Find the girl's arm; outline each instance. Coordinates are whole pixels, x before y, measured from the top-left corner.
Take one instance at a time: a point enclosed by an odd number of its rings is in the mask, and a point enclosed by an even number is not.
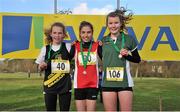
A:
[[[69,59],[72,60],[74,58],[75,52],[75,45],[72,45],[70,51],[69,55]]]
[[[45,63],[45,59],[46,47],[44,46],[41,50],[41,51],[37,58],[35,62],[36,63],[38,64],[38,69],[42,71],[47,68],[47,64]]]
[[[135,50],[130,53],[133,55],[128,54],[127,56],[124,56],[126,60],[127,59],[129,61],[136,63],[138,63],[142,60],[141,59],[138,52],[137,47]]]
[[[102,46],[100,44],[98,47],[97,53],[98,52],[99,57],[102,61]]]

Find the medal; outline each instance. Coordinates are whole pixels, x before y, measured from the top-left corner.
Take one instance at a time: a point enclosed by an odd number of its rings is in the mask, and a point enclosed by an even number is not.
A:
[[[121,48],[119,50],[119,47],[115,44],[111,38],[109,38],[110,43],[111,43],[114,48],[116,52],[120,53],[121,49],[125,48],[124,47],[125,41],[124,33],[122,31],[121,35],[122,33],[122,37]],[[120,54],[117,56],[121,59],[123,56]]]
[[[90,55],[90,51],[92,47],[92,41],[88,49],[87,57],[86,54],[85,56],[83,52],[82,41],[80,44],[80,49],[83,63],[83,67],[84,69],[83,74],[86,75],[87,73],[85,69],[87,68],[88,58]]]
[[[84,70],[83,73],[85,75],[88,73]]]
[[[121,58],[122,58],[122,55],[120,53],[118,57]]]

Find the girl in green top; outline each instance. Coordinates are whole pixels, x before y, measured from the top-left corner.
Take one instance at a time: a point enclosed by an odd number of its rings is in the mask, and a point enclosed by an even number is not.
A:
[[[141,60],[137,50],[137,44],[135,40],[126,33],[124,32],[128,32],[126,30],[125,23],[126,25],[127,21],[131,20],[132,14],[130,14],[126,16],[125,14],[126,10],[123,8],[119,9],[121,10],[117,10],[108,14],[106,20],[106,24],[110,32],[109,35],[105,36],[102,40],[102,49],[103,73],[104,71],[102,86],[103,101],[104,105],[106,111],[116,111],[117,107],[118,106],[120,107],[121,111],[130,111],[132,110],[133,90],[132,91],[133,83],[132,78],[130,74],[129,61],[137,63],[141,62],[139,61]],[[120,105],[117,105],[117,99],[119,100],[120,104]]]

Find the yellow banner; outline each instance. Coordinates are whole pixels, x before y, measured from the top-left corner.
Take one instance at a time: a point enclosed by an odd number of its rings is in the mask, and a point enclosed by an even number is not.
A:
[[[39,53],[41,48],[45,43],[44,41],[45,37],[43,32],[45,28],[49,28],[52,23],[57,22],[62,22],[66,27],[68,33],[68,37],[64,41],[69,43],[75,41],[73,40],[79,39],[79,25],[81,21],[88,21],[92,23],[94,27],[94,34],[93,39],[96,41],[102,39],[103,36],[108,34],[108,30],[105,26],[105,16],[95,15],[72,15],[38,14],[24,14],[4,13],[0,13],[0,49],[1,53],[0,54],[0,58],[8,58],[29,59],[33,59],[37,57]],[[143,60],[169,60],[180,61],[180,32],[177,30],[180,29],[180,15],[160,15],[162,16],[154,15],[144,16],[134,16],[134,18],[128,25],[128,33],[137,41],[138,45],[139,52]]]

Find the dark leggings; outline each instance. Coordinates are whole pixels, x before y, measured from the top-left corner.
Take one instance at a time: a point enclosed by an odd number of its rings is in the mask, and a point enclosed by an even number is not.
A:
[[[58,94],[47,93],[44,95],[45,99],[46,110],[49,111],[56,111],[57,98],[57,94],[59,96],[59,103],[60,111],[69,111],[71,99],[71,94],[69,91],[68,93],[60,94]]]

